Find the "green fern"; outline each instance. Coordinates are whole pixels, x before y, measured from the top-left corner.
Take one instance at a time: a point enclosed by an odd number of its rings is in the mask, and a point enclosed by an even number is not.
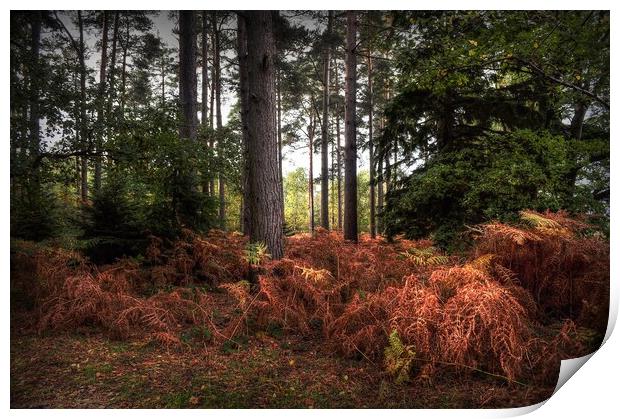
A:
[[[389,337],[389,345],[384,350],[385,366],[388,373],[393,376],[396,384],[404,383],[410,379],[409,374],[411,368],[416,354],[413,350],[413,346],[403,344],[396,330],[393,330]]]
[[[520,212],[520,216],[521,220],[535,228],[554,229],[558,229],[562,226],[557,222],[542,215],[538,213],[531,211],[524,210]]]
[[[438,254],[436,248],[432,247],[427,247],[425,248],[414,248],[408,249],[408,251],[401,254],[408,259],[414,264],[418,266],[432,266],[446,264],[449,260],[448,256]]]
[[[251,265],[260,265],[264,261],[272,257],[267,251],[267,247],[264,243],[260,242],[255,243],[248,243],[244,252],[244,259]]]

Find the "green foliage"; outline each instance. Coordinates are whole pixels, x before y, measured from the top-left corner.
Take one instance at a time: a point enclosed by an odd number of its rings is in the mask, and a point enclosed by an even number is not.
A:
[[[396,330],[393,330],[388,339],[389,344],[384,350],[384,359],[386,371],[393,376],[396,384],[401,384],[410,380],[409,374],[416,355],[411,345],[404,345],[401,340]]]
[[[474,140],[460,150],[443,154],[432,159],[402,181],[402,188],[393,191],[388,197],[388,208],[385,214],[386,227],[389,234],[404,232],[411,237],[419,238],[432,234],[439,245],[446,246],[455,239],[455,235],[464,230],[464,225],[472,225],[491,219],[508,220],[515,219],[523,208],[556,210],[562,207],[562,179],[568,168],[566,154],[568,145],[563,137],[551,135],[547,132],[535,132],[522,130],[502,135],[497,134]]]
[[[264,243],[260,242],[254,243],[248,243],[244,252],[244,259],[251,265],[259,265],[261,264],[272,256],[268,252],[268,248]]]
[[[447,263],[449,259],[447,256],[439,254],[438,253],[437,249],[431,246],[432,247],[420,248],[411,248],[401,254],[418,266],[425,266],[442,265]]]
[[[38,185],[31,182],[19,187],[18,191],[12,190],[11,199],[11,215],[10,219],[11,227],[11,236],[31,240],[41,240],[58,236],[62,227],[61,215],[58,200],[49,185]]]

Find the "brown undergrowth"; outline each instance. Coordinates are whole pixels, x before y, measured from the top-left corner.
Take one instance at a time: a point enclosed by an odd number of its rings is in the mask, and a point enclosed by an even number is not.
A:
[[[474,228],[475,245],[468,255],[448,256],[432,247],[432,242],[397,239],[392,242],[363,236],[357,245],[345,242],[340,234],[319,229],[314,236],[298,235],[288,239],[285,259],[251,265],[244,253],[247,242],[242,236],[214,231],[203,238],[187,230],[179,241],[168,243],[154,237],[143,260],[122,260],[106,267],[93,266],[78,253],[45,248],[24,241],[12,245],[12,288],[24,288],[34,304],[36,326],[39,331],[93,325],[119,338],[145,333],[165,345],[178,344],[181,330],[192,325],[210,329],[215,341],[235,340],[239,335],[277,327],[286,332],[324,341],[325,347],[348,357],[359,357],[380,366],[386,348],[396,342],[403,347],[390,353],[409,357],[389,365],[399,365],[398,380],[415,376],[431,380],[437,369],[476,372],[499,376],[511,382],[552,382],[560,359],[577,356],[594,349],[593,336],[601,337],[606,325],[609,294],[609,243],[591,232],[587,224],[560,213],[524,212],[518,225],[491,223]],[[207,285],[234,298],[236,315],[223,324],[213,321],[212,293],[203,288]],[[250,270],[257,274],[258,287],[249,284]]]

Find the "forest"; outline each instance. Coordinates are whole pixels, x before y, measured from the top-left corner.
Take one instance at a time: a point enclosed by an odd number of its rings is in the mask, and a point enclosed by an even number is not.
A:
[[[235,10],[227,11],[13,10],[10,14],[10,408],[500,408],[532,405],[552,396],[561,360],[590,354],[600,346],[608,323],[610,264],[610,11],[419,11]]]

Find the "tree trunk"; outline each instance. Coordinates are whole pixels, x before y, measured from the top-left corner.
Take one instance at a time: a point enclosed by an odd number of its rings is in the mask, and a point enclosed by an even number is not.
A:
[[[221,133],[222,125],[221,102],[221,85],[220,48],[220,34],[218,26],[218,18],[216,12],[212,12],[212,23],[214,51],[213,59],[215,75],[214,81],[215,85],[216,128],[218,133]],[[224,174],[220,171],[218,175],[219,209],[219,219],[220,229],[226,230],[226,215],[225,192],[225,183]],[[218,136],[217,153],[219,158],[223,159],[224,148]]]
[[[97,118],[98,132],[97,150],[98,154],[95,158],[94,187],[95,191],[98,192],[101,186],[102,158],[100,153],[103,146],[105,126],[104,112],[105,104],[106,82],[107,57],[108,35],[108,12],[103,10],[103,25],[102,34],[101,55],[100,70],[99,93],[99,105]]]
[[[278,161],[280,182],[280,186],[282,190],[282,196],[284,197],[283,174],[283,159],[282,140],[281,117],[281,80],[280,69],[276,67],[277,87],[277,125],[278,147]],[[284,215],[284,198],[282,203],[282,212]]]
[[[209,112],[208,101],[209,80],[208,69],[208,20],[207,11],[202,11],[201,44],[202,49],[201,86],[201,123],[204,128],[208,127],[208,110]]]
[[[88,147],[86,111],[86,77],[85,54],[83,21],[81,11],[78,11],[79,41],[80,84],[80,125],[82,149],[83,152],[87,152],[89,147]],[[83,203],[86,203],[88,198],[88,161],[86,156],[83,156],[81,160],[81,198]]]
[[[114,25],[110,65],[109,90],[109,95],[107,103],[107,114],[110,115],[112,110],[113,98],[115,95],[115,78],[116,68],[117,46],[118,39],[119,19],[119,12],[117,11],[114,16]]]
[[[309,166],[308,189],[308,195],[309,217],[309,230],[312,235],[315,229],[314,214],[314,189],[313,166],[313,158],[314,150],[313,146],[314,138],[314,120],[315,119],[311,118],[311,123],[308,127],[309,145]]]
[[[237,36],[237,46],[239,62],[239,83],[240,105],[242,132],[243,167],[242,176],[243,201],[241,217],[241,231],[245,234],[249,234],[250,230],[250,208],[247,204],[249,201],[249,179],[248,175],[249,169],[249,138],[248,103],[249,99],[248,94],[248,86],[247,35],[247,31],[245,17],[240,14],[237,17],[237,25],[238,29]]]
[[[283,199],[278,177],[277,132],[275,125],[276,104],[274,78],[275,44],[273,30],[272,14],[268,11],[247,11],[247,15],[249,95],[249,152],[250,160],[249,169],[250,197],[249,201],[251,218],[250,229],[250,241],[265,243],[273,259],[281,259],[284,253],[282,199]]]
[[[215,126],[215,94],[216,76],[216,72],[214,63],[216,54],[215,31],[211,30],[211,36],[212,42],[211,44],[213,61],[211,67],[210,99],[209,116],[209,125],[212,130]],[[215,196],[215,185],[214,176],[211,176],[209,182],[209,193],[211,197]],[[209,137],[209,146],[213,151],[215,147],[215,138],[213,134]],[[215,23],[216,16],[216,12],[211,12],[211,20]],[[211,29],[216,28],[216,24],[211,24]]]
[[[196,48],[194,32],[195,24],[195,12],[183,10],[179,12],[179,94],[181,117],[182,119],[179,124],[179,135],[181,139],[196,140],[197,135],[196,91]]]
[[[31,31],[31,42],[32,68],[29,73],[30,77],[30,113],[29,117],[30,137],[30,148],[31,159],[36,159],[40,152],[40,122],[39,101],[40,65],[39,67],[40,51],[41,27],[41,11],[32,12]]]
[[[337,200],[338,230],[342,231],[342,221],[343,217],[342,204],[342,167],[341,156],[342,152],[340,130],[340,117],[339,113],[340,109],[339,106],[335,109],[336,117],[336,134],[337,144],[336,151],[337,183]],[[334,69],[335,89],[335,93],[339,95],[339,87],[338,70],[335,58],[334,59]]]
[[[324,85],[323,94],[323,111],[321,149],[321,226],[326,229],[329,229],[329,215],[328,211],[329,201],[329,182],[328,178],[329,174],[328,164],[329,116],[330,74],[330,45],[324,46],[324,57],[323,80]],[[332,31],[333,11],[328,11],[327,39],[330,40]]]
[[[347,10],[346,61],[345,109],[345,180],[344,203],[345,208],[344,219],[344,236],[345,240],[350,240],[357,243],[358,239],[357,196],[357,160],[356,129],[356,58],[355,53],[357,26],[356,12]]]
[[[369,126],[368,131],[369,139],[368,137],[369,145],[369,159],[370,171],[369,175],[370,187],[370,232],[371,238],[376,238],[376,218],[375,203],[376,199],[375,194],[375,185],[376,177],[375,172],[373,134],[373,82],[372,78],[373,64],[370,51],[370,49],[367,57],[368,77],[369,110]]]
[[[123,50],[122,64],[121,77],[121,98],[120,102],[121,114],[121,118],[124,118],[124,112],[126,97],[126,75],[127,59],[129,44],[129,40],[130,30],[128,21],[126,20],[125,24],[126,26],[125,37],[124,42],[121,43],[121,47]]]
[[[380,158],[377,163],[378,165],[377,174],[378,172],[377,197],[377,207],[378,211],[377,218],[377,231],[382,235],[384,230],[383,219],[384,193],[383,170],[383,159]]]

